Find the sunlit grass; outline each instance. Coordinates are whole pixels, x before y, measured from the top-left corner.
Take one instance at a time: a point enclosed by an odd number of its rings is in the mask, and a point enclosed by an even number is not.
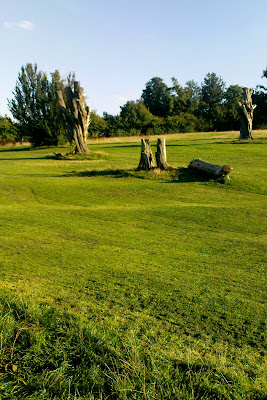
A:
[[[265,278],[266,252],[266,131],[256,131],[252,142],[238,141],[238,132],[166,135],[168,162],[179,169],[171,172],[135,172],[140,156],[140,138],[113,138],[89,141],[88,145],[94,154],[104,155],[85,160],[53,158],[53,152],[67,153],[67,148],[20,149],[0,149],[0,202],[1,246],[2,326],[0,398],[81,399],[117,398],[124,399],[264,399],[266,389],[265,360],[266,282]],[[197,157],[218,164],[231,164],[234,168],[229,181],[223,184],[187,173],[188,162]],[[150,137],[153,152],[158,138]]]

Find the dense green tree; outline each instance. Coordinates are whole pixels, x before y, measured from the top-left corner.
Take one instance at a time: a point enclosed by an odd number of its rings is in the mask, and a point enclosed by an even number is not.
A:
[[[120,117],[121,117],[122,128],[129,133],[131,132],[133,135],[140,134],[146,134],[150,126],[153,116],[151,113],[143,103],[139,101],[136,102],[132,101],[128,101],[125,105],[121,107]]]
[[[38,71],[37,65],[29,63],[22,67],[18,77],[13,95],[13,99],[9,100],[9,108],[15,120],[21,123],[21,128],[25,137],[29,139],[33,145],[37,146],[44,145],[57,145],[60,134],[63,134],[62,126],[59,117],[59,111],[56,107],[56,90],[62,88],[63,84],[58,71],[51,74],[51,83],[48,79],[46,74],[42,71]]]
[[[103,114],[103,118],[106,124],[106,128],[105,135],[107,137],[120,136],[124,133],[122,132],[121,131],[121,119],[119,115],[114,116],[105,112]]]
[[[238,85],[230,85],[225,92],[224,99],[223,110],[222,129],[225,130],[238,130],[240,126],[240,117],[237,108],[238,103],[242,101],[243,97],[242,93],[242,89],[243,88]]]
[[[267,129],[267,89],[263,87],[265,86],[259,85],[256,89],[253,94],[252,98],[253,100],[253,104],[255,104],[258,106],[255,108],[253,122],[254,129]]]
[[[97,138],[100,136],[105,136],[107,132],[107,121],[103,118],[98,115],[95,111],[92,111],[90,115],[90,123],[88,131],[88,136],[92,138]]]
[[[188,103],[188,97],[186,92],[183,87],[179,84],[177,79],[173,77],[174,78],[171,78],[173,86],[169,89],[172,95],[172,99],[171,114],[176,116],[180,114],[181,113],[186,112],[188,106],[187,101]]]
[[[164,83],[162,78],[154,77],[147,83],[145,89],[144,89],[141,97],[143,100],[144,104],[149,110],[152,114],[156,116],[163,117],[167,116],[171,114],[173,104],[172,101],[172,97],[170,93],[170,88]]]
[[[257,85],[256,89],[255,89],[252,97],[253,103],[257,105],[255,109],[253,119],[253,123],[254,129],[266,129],[267,127],[267,87],[263,85]],[[267,67],[263,72],[261,78],[267,78]]]
[[[172,99],[172,115],[179,115],[182,113],[195,114],[197,109],[200,98],[200,91],[197,83],[192,80],[187,82],[184,88],[179,84],[176,78],[172,78],[172,82],[173,86],[171,87]]]
[[[19,135],[19,131],[17,126],[10,118],[5,116],[5,117],[0,116],[0,141],[5,141],[12,140],[16,141],[20,139]]]
[[[185,86],[185,90],[189,98],[188,103],[187,113],[190,113],[195,115],[197,112],[197,111],[201,97],[201,92],[198,83],[193,80],[189,80],[191,81],[187,81]]]
[[[205,77],[203,82],[201,86],[201,99],[199,107],[199,115],[204,118],[207,122],[210,130],[211,129],[217,130],[220,129],[223,116],[222,104],[223,104],[225,89],[225,84],[221,77],[219,77],[214,73],[208,73]]]

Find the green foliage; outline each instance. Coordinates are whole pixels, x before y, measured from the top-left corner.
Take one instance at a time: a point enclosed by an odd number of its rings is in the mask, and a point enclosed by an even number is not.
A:
[[[220,130],[220,122],[223,118],[223,113],[222,106],[224,97],[225,85],[221,77],[217,77],[215,73],[208,73],[205,77],[201,87],[202,98],[199,107],[199,115],[207,121],[209,125],[209,130]]]
[[[153,116],[143,103],[138,101],[139,102],[128,101],[125,105],[121,107],[120,118],[121,116],[121,123],[122,129],[126,132],[136,132],[136,134],[146,134],[151,125],[151,123]]]
[[[123,132],[120,132],[121,124],[121,120],[119,116],[114,116],[104,112],[103,114],[103,118],[105,122],[106,129],[105,134],[106,137],[123,136]]]
[[[163,81],[163,79],[158,77],[154,77],[147,83],[145,89],[144,89],[141,97],[143,100],[144,104],[149,110],[152,114],[159,117],[163,117],[171,114],[172,105],[172,99],[170,94],[170,90],[167,86]]]
[[[180,115],[180,113],[195,114],[200,100],[200,90],[196,82],[192,81],[187,81],[185,88],[182,88],[179,84],[176,78],[172,78],[173,87],[171,88],[172,96],[172,115]]]
[[[205,77],[203,82],[200,86],[193,80],[187,82],[184,87],[180,85],[176,78],[172,77],[172,86],[168,87],[161,78],[157,77],[152,78],[146,85],[140,100],[135,101],[128,101],[121,109],[120,115],[115,117],[106,115],[103,119],[107,122],[106,129],[106,136],[132,136],[142,134],[148,135],[172,133],[177,132],[237,130],[240,126],[240,119],[237,109],[237,105],[242,99],[242,88],[237,85],[231,85],[226,88],[224,81],[214,73],[208,73]],[[265,117],[266,99],[265,93],[258,91],[254,94],[254,102],[259,105],[255,112],[255,127],[264,127],[267,122]]]
[[[256,109],[254,111],[253,126],[258,129],[266,129],[267,125],[267,89],[266,87],[262,85],[258,85],[255,90],[252,97],[253,101],[253,103],[257,105]],[[267,67],[263,72],[262,78],[267,78]]]
[[[173,133],[178,132],[182,133],[189,132],[193,132],[196,130],[197,118],[197,117],[191,114],[187,113],[180,113],[179,116],[177,115],[171,117],[167,117],[165,121],[165,124],[167,133]]]
[[[100,136],[105,136],[107,132],[107,123],[103,118],[96,114],[96,112],[92,111],[90,115],[90,123],[88,131],[88,136],[92,138],[97,138]]]
[[[9,108],[13,116],[20,124],[22,133],[24,137],[31,141],[34,146],[46,145],[57,145],[58,138],[63,131],[61,126],[58,109],[56,107],[56,90],[62,88],[63,84],[58,71],[51,74],[51,83],[44,72],[38,71],[37,64],[28,63],[26,66],[22,66],[21,71],[18,76],[14,92],[13,91],[14,98],[9,101]]]
[[[262,86],[258,86],[256,91],[254,92],[252,97],[253,101],[253,103],[257,105],[257,106],[254,112],[253,125],[255,128],[262,129],[266,129],[267,125],[267,89]]]
[[[231,85],[225,90],[223,109],[223,115],[224,113],[223,119],[220,125],[221,126],[226,130],[238,130],[240,127],[240,117],[237,108],[238,103],[242,101],[243,99],[242,92],[242,88],[238,85]]]
[[[11,140],[16,141],[20,139],[19,133],[19,129],[18,124],[16,124],[9,118],[0,116],[0,141],[6,141]]]

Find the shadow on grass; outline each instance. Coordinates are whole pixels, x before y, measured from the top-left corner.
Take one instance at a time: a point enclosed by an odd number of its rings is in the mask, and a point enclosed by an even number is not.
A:
[[[46,158],[51,160],[68,161],[81,161],[100,160],[104,159],[103,160],[108,158],[108,154],[103,152],[97,151],[93,152],[91,151],[88,153],[79,153],[75,154],[67,153],[66,154],[60,153],[53,153],[53,155],[49,155],[44,158]]]
[[[86,177],[105,176],[111,176],[117,178],[123,178],[127,177],[134,176],[135,170],[112,169],[111,169],[108,169],[104,170],[100,170],[84,171],[76,173],[69,174],[68,176],[75,176]]]
[[[232,141],[231,140],[231,144],[247,145],[250,144],[263,144],[267,143],[267,138],[261,138],[257,139],[239,139]]]
[[[43,150],[60,149],[60,148],[63,149],[65,147],[50,146],[34,147],[30,145],[26,145],[24,146],[22,145],[18,147],[12,147],[4,148],[6,147],[1,148],[0,146],[0,152],[13,152],[30,151]]]
[[[162,171],[156,168],[155,169],[148,171],[139,170],[135,169],[116,169],[96,170],[77,172],[72,173],[64,175],[70,177],[70,176],[87,177],[103,177],[124,178],[133,177],[131,178],[144,179],[155,180],[167,183],[173,182],[174,183],[201,182],[206,182],[215,179],[210,176],[200,171],[196,171],[188,168],[178,168],[168,171]]]
[[[47,155],[41,156],[34,156],[34,154],[30,157],[13,157],[15,158],[9,157],[2,157],[2,153],[6,152],[7,151],[19,151],[23,150],[23,151],[27,150],[28,151],[33,149],[31,148],[25,148],[27,149],[4,150],[0,150],[0,160],[3,161],[12,161],[35,160],[44,160],[67,161],[85,161],[96,160],[107,159],[108,157],[109,156],[105,153],[101,152],[94,152],[77,154],[71,155],[60,153],[55,153]]]

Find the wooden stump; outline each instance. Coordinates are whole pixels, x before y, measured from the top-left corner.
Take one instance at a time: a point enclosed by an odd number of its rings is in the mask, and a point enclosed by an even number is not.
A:
[[[76,81],[74,84],[74,93],[70,87],[66,87],[64,91],[64,97],[61,90],[57,91],[58,104],[60,108],[63,122],[65,126],[66,131],[69,142],[71,143],[75,140],[75,152],[80,153],[85,152],[89,152],[87,145],[88,128],[89,126],[91,109],[87,106],[85,101],[86,97],[84,93],[84,89],[80,87],[80,83]]]
[[[174,168],[170,166],[167,162],[165,139],[165,138],[162,139],[158,138],[157,145],[157,150],[155,154],[156,158],[157,168],[159,168],[162,170],[169,170],[174,169]]]
[[[230,179],[229,178],[229,176],[230,172],[234,169],[229,165],[219,165],[213,164],[206,162],[201,159],[194,159],[189,163],[188,168],[192,168],[197,170],[202,171],[208,175],[213,177],[217,179],[224,178]]]
[[[252,104],[252,96],[253,90],[248,88],[243,88],[243,103],[239,102],[237,109],[240,115],[240,139],[253,139],[252,132],[253,112],[256,107],[257,106]]]
[[[141,139],[141,153],[139,165],[137,169],[138,170],[149,170],[153,169],[155,165],[154,160],[153,154],[152,154],[150,145],[149,140],[150,139]]]

